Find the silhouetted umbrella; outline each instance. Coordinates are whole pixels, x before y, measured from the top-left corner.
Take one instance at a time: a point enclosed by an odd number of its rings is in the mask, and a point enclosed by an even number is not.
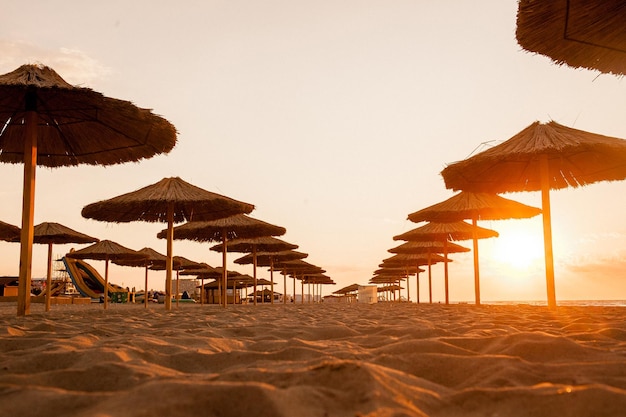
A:
[[[253,266],[254,292],[258,291],[256,282],[257,272],[256,254],[258,251],[271,252],[275,252],[287,250],[297,249],[298,245],[292,244],[271,236],[261,236],[263,237],[244,239],[237,239],[230,241],[228,241],[226,247],[228,252],[240,252],[251,253],[253,257]],[[223,252],[223,245],[219,244],[209,248],[213,251]],[[257,301],[255,296],[253,303],[256,305]],[[286,302],[286,297],[283,301]]]
[[[46,297],[45,310],[49,312],[51,303],[52,258],[52,244],[66,244],[70,243],[83,244],[98,242],[98,239],[76,231],[58,223],[49,222],[45,222],[34,226],[33,243],[48,245],[46,293]]]
[[[582,1],[560,0],[543,1],[520,0],[518,8],[516,37],[519,43],[526,50],[548,56],[559,65],[564,63],[575,68],[581,67],[619,75],[626,75],[626,30],[624,24],[626,20],[626,9],[623,0],[588,0]]]
[[[186,239],[201,242],[221,242],[226,249],[228,240],[239,238],[249,238],[265,236],[277,236],[285,234],[287,229],[241,214],[210,221],[193,221],[174,228],[174,239]],[[226,306],[226,280],[227,250],[222,250],[222,262],[224,274],[223,279],[224,286],[222,289],[224,306]],[[163,230],[156,236],[160,238],[166,237]]]
[[[308,254],[292,250],[284,250],[280,251],[270,251],[256,252],[253,254],[249,254],[235,260],[234,262],[238,264],[254,264],[255,271],[257,265],[270,267],[270,279],[272,283],[270,291],[272,292],[271,303],[273,304],[274,300],[273,295],[274,290],[273,283],[274,263],[293,260],[302,259],[306,258]],[[285,288],[284,291],[286,294],[286,275],[284,278],[284,284]],[[255,290],[256,292],[256,285]]]
[[[139,221],[167,223],[166,235],[167,241],[166,288],[165,306],[167,310],[171,309],[172,266],[169,261],[173,258],[172,247],[172,236],[173,224],[185,221],[200,220],[213,220],[237,214],[248,213],[254,209],[253,205],[235,200],[228,197],[207,191],[188,183],[177,177],[165,178],[158,182],[135,191],[106,200],[90,204],[83,208],[82,213],[84,217],[111,222],[124,222]]]
[[[20,237],[20,228],[11,224],[0,221],[0,240],[12,242],[19,241]]]
[[[151,248],[146,247],[138,251],[140,253],[146,255],[145,259],[122,258],[118,259],[113,259],[112,262],[118,265],[136,267],[145,267],[144,302],[145,309],[148,305],[148,271],[152,266],[152,269],[160,268],[161,269],[165,269],[167,262],[167,257]],[[176,266],[176,259],[173,260],[173,265]],[[177,290],[178,292],[178,285]]]
[[[432,222],[412,230],[401,235],[395,236],[393,240],[426,241],[437,240],[444,243],[443,251],[445,259],[447,257],[447,248],[449,240],[467,240],[475,238],[480,239],[484,238],[497,237],[498,233],[492,230],[470,225],[462,221],[457,222],[439,223]],[[445,285],[445,303],[449,304],[448,277],[448,268],[447,263],[444,263]]]
[[[67,257],[77,259],[84,259],[105,260],[105,275],[104,298],[104,309],[107,309],[108,303],[108,269],[109,261],[114,260],[134,260],[139,260],[146,259],[147,255],[138,252],[123,246],[115,242],[108,240],[104,240],[77,251],[71,252],[66,255]]]
[[[556,299],[552,245],[550,190],[581,186],[600,181],[622,180],[626,178],[626,140],[591,133],[567,127],[552,121],[546,124],[535,122],[505,142],[462,161],[451,164],[441,172],[448,189],[493,193],[527,191],[542,191],[542,204],[548,307],[556,308]]]
[[[302,279],[304,274],[321,273],[327,272],[320,267],[305,261],[302,259],[295,259],[297,260],[281,261],[274,263],[274,269],[282,272],[283,274],[292,276],[294,281],[293,281],[294,303],[295,301],[295,283],[296,279]],[[301,302],[304,303],[304,295],[303,292]],[[303,287],[304,282],[302,282],[302,291]]]
[[[109,165],[139,160],[170,151],[176,144],[176,131],[174,126],[166,120],[146,109],[138,108],[130,102],[106,97],[88,88],[75,87],[66,82],[51,68],[41,65],[23,65],[14,71],[0,76],[0,161],[11,163],[24,163],[24,180],[20,262],[17,315],[30,314],[30,300],[35,184],[35,173],[37,164],[49,167],[72,166],[81,164],[100,165]]]
[[[431,222],[453,222],[468,219],[472,219],[472,225],[476,228],[478,220],[497,220],[527,218],[533,217],[541,213],[540,209],[533,207],[489,193],[475,193],[462,191],[451,198],[408,215],[408,219],[416,223],[424,221]],[[479,272],[478,241],[477,237],[473,235],[474,275],[476,305],[480,304],[480,281]]]
[[[418,293],[419,293],[419,272],[423,271],[418,266],[428,266],[429,290],[429,302],[432,303],[432,265],[441,262],[450,262],[452,261],[437,254],[437,247],[438,243],[428,242],[424,242],[427,247],[430,243],[434,248],[434,250],[427,250],[423,252],[403,253],[397,254],[389,258],[383,260],[379,267],[384,268],[393,268],[402,267],[408,270],[411,268],[419,268],[416,272]]]

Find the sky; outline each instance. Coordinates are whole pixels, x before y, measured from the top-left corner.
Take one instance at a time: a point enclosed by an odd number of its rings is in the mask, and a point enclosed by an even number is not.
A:
[[[129,1],[33,0],[26,11],[21,1],[7,0],[0,16],[0,75],[27,63],[42,63],[55,69],[67,82],[148,108],[176,125],[179,141],[171,153],[135,163],[104,167],[85,166],[37,170],[35,222],[57,222],[100,239],[108,239],[137,250],[147,246],[165,254],[165,241],[155,237],[165,225],[141,222],[116,224],[84,219],[80,213],[85,205],[139,189],[167,177],[179,177],[195,186],[255,205],[252,217],[287,228],[282,238],[309,255],[306,261],[322,267],[337,284],[323,289],[324,295],[353,283],[366,284],[383,259],[393,256],[387,250],[403,243],[392,238],[421,225],[407,221],[407,215],[453,196],[439,173],[448,165],[510,138],[535,121],[554,121],[574,128],[626,139],[626,81],[613,75],[556,65],[547,57],[522,51],[515,38],[517,2],[513,0],[440,1],[410,0],[327,0]],[[551,193],[557,299],[626,299],[625,182],[606,182]],[[531,219],[478,223],[499,232],[501,237],[479,242],[482,300],[546,300],[541,216]],[[1,221],[21,225],[23,165],[2,164]],[[474,301],[472,254],[453,255],[450,273],[450,301]],[[176,240],[173,253],[220,267],[221,255],[208,249],[212,244]],[[0,242],[0,275],[15,276],[19,270],[19,244]],[[123,286],[143,288],[142,269],[110,266],[110,280]],[[46,276],[46,245],[34,245],[33,278]],[[443,266],[433,266],[433,301],[443,301]],[[501,195],[540,208],[539,192],[505,194]],[[150,274],[150,288],[164,289],[164,272]],[[229,254],[229,268],[251,275],[251,268],[230,263],[242,254]],[[58,257],[81,245],[54,245]],[[425,274],[421,275],[421,295],[427,292]],[[104,275],[104,261],[91,262]],[[411,278],[411,298],[415,300],[415,278]],[[261,268],[259,276],[269,278],[269,273]],[[471,241],[455,242],[471,248]]]

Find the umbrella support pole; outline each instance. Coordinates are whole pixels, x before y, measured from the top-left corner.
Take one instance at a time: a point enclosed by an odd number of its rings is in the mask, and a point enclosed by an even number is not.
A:
[[[22,226],[20,238],[21,245],[20,250],[19,278],[18,285],[17,315],[21,316],[30,315],[30,310],[31,279],[32,269],[32,248],[34,237],[34,210],[35,188],[35,176],[37,161],[37,115],[33,108],[26,112],[26,129],[24,155],[23,201],[22,214]]]
[[[429,303],[432,304],[432,269],[431,258],[431,254],[429,251],[428,256],[428,269],[429,289]]]
[[[147,310],[148,306],[148,267],[146,264],[145,271],[145,276],[144,295],[144,306]]]
[[[477,220],[475,216],[472,220],[473,232],[472,230],[473,238],[473,249],[474,271],[475,298],[476,305],[481,305],[480,292],[480,288],[479,265],[478,248],[477,229]]]
[[[253,245],[253,290],[254,298],[253,303],[256,307],[257,303],[257,254],[256,245]]]
[[[107,257],[105,261],[105,282],[103,294],[104,294],[104,307],[105,311],[108,307],[108,289],[109,283],[108,285],[109,280],[108,279],[109,263],[108,254]]]
[[[223,274],[222,279],[223,307],[226,308],[227,304],[227,231],[224,229],[222,232],[222,242],[223,246],[222,251],[222,260]]]
[[[448,263],[448,256],[447,245],[448,239],[444,240],[444,268],[445,290],[445,304],[448,305],[449,303],[449,284]]]
[[[51,289],[52,283],[52,243],[48,243],[48,261],[47,272],[46,289],[45,308],[45,312],[50,311],[51,307],[51,297],[52,293]]]
[[[557,308],[556,299],[553,252],[552,241],[551,218],[550,192],[549,175],[549,164],[547,155],[541,155],[541,179],[542,211],[544,238],[545,261],[546,273],[547,295],[548,308],[553,309]]]
[[[166,279],[165,298],[164,302],[166,310],[171,310],[172,281],[173,259],[173,226],[174,210],[173,203],[169,202],[167,210],[167,222],[168,226],[167,231],[167,243],[166,254],[167,258],[166,263]]]

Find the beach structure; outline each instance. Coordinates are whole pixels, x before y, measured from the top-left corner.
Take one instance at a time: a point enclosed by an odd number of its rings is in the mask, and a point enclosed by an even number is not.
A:
[[[258,251],[267,252],[277,252],[297,249],[298,245],[292,244],[271,236],[261,236],[261,237],[242,239],[229,240],[226,245],[226,250],[230,252],[250,253],[252,256],[254,288],[253,292],[257,292],[257,260],[256,256]],[[225,250],[223,245],[218,244],[209,249],[219,252]],[[256,305],[257,303],[256,296],[252,302]],[[285,280],[284,290],[286,291],[286,282]],[[284,297],[284,301],[286,304],[286,297]]]
[[[525,50],[547,56],[559,65],[566,64],[575,68],[585,68],[621,76],[626,74],[626,31],[623,26],[626,19],[626,8],[622,0],[592,0],[582,1],[560,0],[545,1],[521,0],[518,5],[516,37],[518,42]]]
[[[64,80],[52,68],[42,65],[24,65],[13,71],[0,76],[0,138],[0,162],[24,164],[23,207],[20,243],[19,288],[17,311],[18,316],[30,314],[30,291],[32,267],[32,250],[34,225],[35,172],[38,165],[49,167],[74,166],[81,164],[98,165],[110,165],[140,160],[171,151],[176,142],[176,129],[170,122],[148,110],[137,107],[130,102],[106,97],[88,88],[72,86]]]
[[[104,305],[104,309],[108,309],[108,302],[109,296],[108,292],[109,284],[109,261],[116,260],[136,260],[138,261],[147,259],[148,255],[130,249],[110,240],[102,240],[94,244],[80,250],[71,252],[65,255],[67,258],[80,259],[84,259],[105,260],[105,266]]]
[[[547,123],[535,122],[504,142],[464,160],[450,164],[441,172],[447,188],[465,191],[495,193],[531,191],[541,191],[547,294],[548,305],[552,308],[556,308],[556,297],[551,222],[550,190],[582,186],[601,181],[613,181],[626,179],[626,140],[588,132],[572,128],[551,121]]]
[[[241,264],[247,264],[256,263],[256,266],[266,266],[270,267],[271,292],[273,293],[274,289],[273,284],[274,280],[273,276],[275,263],[278,263],[282,261],[288,261],[302,259],[308,257],[308,254],[290,249],[292,250],[286,250],[274,252],[256,252],[256,254],[249,254],[234,260],[234,263]],[[284,290],[286,293],[286,276],[284,276]],[[274,298],[272,294],[271,299],[271,303],[274,304]]]
[[[472,226],[476,228],[478,220],[499,220],[528,218],[533,217],[541,213],[540,209],[533,207],[489,193],[475,193],[463,191],[444,201],[425,208],[408,215],[409,220],[416,223],[423,222],[453,222],[468,219],[472,221]],[[474,272],[475,304],[480,305],[480,286],[478,244],[478,236],[476,232],[472,237],[473,247]]]
[[[279,236],[286,233],[286,229],[242,214],[240,214],[211,221],[192,221],[184,224],[173,229],[173,239],[183,239],[192,240],[200,242],[221,242],[224,248],[222,252],[223,284],[222,288],[223,293],[223,306],[226,307],[226,286],[227,244],[229,240],[237,238],[249,238],[267,236]],[[162,231],[156,235],[159,239],[166,237],[166,231]]]
[[[167,223],[167,228],[163,233],[167,243],[166,262],[166,285],[165,310],[171,310],[173,242],[173,224],[194,220],[214,220],[237,214],[249,213],[254,209],[253,205],[205,190],[186,182],[178,177],[165,178],[158,182],[135,191],[120,195],[116,197],[87,205],[82,210],[83,217],[115,223],[138,221]]]
[[[393,240],[422,241],[438,241],[443,243],[443,251],[444,259],[447,259],[447,254],[449,253],[448,244],[450,240],[469,240],[475,237],[479,239],[499,236],[497,232],[492,230],[470,225],[462,220],[457,222],[452,222],[440,223],[432,222],[394,237]],[[449,304],[448,273],[448,263],[444,261],[445,295],[445,303]]]
[[[403,267],[403,271],[414,267],[419,269],[419,266],[428,266],[429,290],[429,302],[432,303],[432,265],[441,262],[451,262],[451,260],[445,258],[433,252],[427,252],[424,253],[397,254],[383,260],[383,262],[378,267],[385,268]],[[419,276],[418,278],[417,285],[419,290]]]

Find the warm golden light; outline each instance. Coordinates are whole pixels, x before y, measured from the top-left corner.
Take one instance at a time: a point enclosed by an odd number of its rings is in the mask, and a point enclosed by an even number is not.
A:
[[[495,239],[494,243],[493,252],[494,259],[499,262],[507,264],[509,267],[520,270],[524,270],[530,268],[537,261],[543,259],[543,249],[542,236],[534,231],[519,227],[512,228],[507,232],[501,233],[499,238]]]

